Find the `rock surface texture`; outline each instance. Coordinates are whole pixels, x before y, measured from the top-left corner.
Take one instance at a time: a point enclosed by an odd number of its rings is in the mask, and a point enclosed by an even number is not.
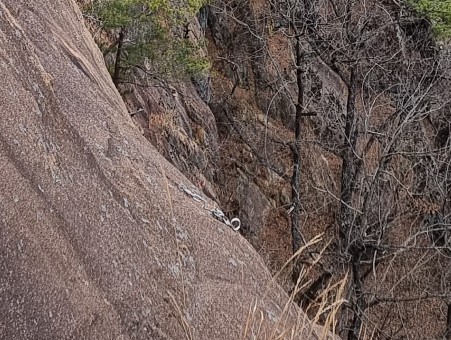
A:
[[[321,334],[301,315],[301,323],[295,307],[284,309],[288,298],[278,286],[272,283],[270,275],[260,258],[246,240],[223,224],[213,219],[205,209],[177,187],[182,183],[189,187],[190,183],[154,149],[133,123],[105,68],[102,56],[84,25],[80,11],[74,1],[18,0],[0,0],[0,68],[2,83],[0,87],[0,237],[0,339],[242,339],[254,332],[259,339],[271,339],[285,331],[297,333],[300,339],[316,338],[315,333]]]

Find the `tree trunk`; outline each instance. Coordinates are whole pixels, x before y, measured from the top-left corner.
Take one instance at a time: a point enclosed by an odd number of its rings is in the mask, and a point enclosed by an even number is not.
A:
[[[447,304],[447,321],[445,335],[445,339],[447,340],[451,340],[451,302]]]
[[[112,80],[115,86],[117,87],[120,82],[121,68],[121,61],[123,50],[124,36],[125,38],[124,28],[121,28],[120,33],[119,31],[119,36],[117,44],[117,48],[115,62],[114,69],[112,77]]]
[[[356,123],[357,118],[355,112],[356,89],[355,72],[355,68],[352,67],[350,75],[348,90],[347,109],[345,132],[345,143],[346,143],[343,154],[341,178],[341,196],[340,219],[340,234],[344,243],[344,250],[347,252],[352,241],[352,233],[354,218],[354,213],[352,207],[352,201],[354,189],[353,187],[357,160],[356,157],[357,132]]]
[[[357,127],[357,119],[355,106],[357,86],[356,83],[355,66],[351,67],[348,85],[347,112],[345,123],[345,143],[342,158],[341,187],[341,198],[339,231],[342,253],[346,256],[351,255],[351,268],[353,276],[352,287],[356,300],[353,306],[353,316],[348,333],[348,340],[357,340],[359,336],[360,330],[362,323],[362,316],[365,306],[365,302],[362,293],[362,284],[360,274],[360,263],[361,247],[356,242],[355,228],[360,227],[355,225],[356,221],[355,212],[353,209],[353,197],[355,193],[355,189],[354,185],[358,159],[356,154],[357,138],[358,134]]]
[[[354,313],[353,318],[351,324],[349,328],[348,336],[348,340],[358,340],[359,338],[363,315],[367,305],[364,297],[363,292],[362,282],[360,274],[360,254],[354,254],[352,261],[353,287],[356,299],[355,303],[353,307],[354,308],[353,313]]]
[[[304,107],[304,95],[303,72],[302,67],[303,57],[300,44],[300,37],[296,36],[296,70],[298,93],[298,98],[296,106],[295,125],[295,137],[294,142],[290,145],[291,147],[293,163],[293,170],[291,182],[292,205],[293,209],[291,215],[292,250],[293,254],[297,252],[303,244],[303,239],[300,230],[300,219],[301,211],[300,188],[301,166],[300,146],[301,140],[301,119],[303,115]],[[295,257],[293,266],[292,279],[295,285],[301,272],[301,265],[299,259]]]

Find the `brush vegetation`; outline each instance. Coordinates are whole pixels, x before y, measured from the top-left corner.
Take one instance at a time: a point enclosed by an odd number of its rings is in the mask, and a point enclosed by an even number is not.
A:
[[[100,44],[105,56],[114,55],[114,63],[109,67],[113,80],[116,84],[126,80],[130,70],[136,67],[146,70],[149,74],[163,76],[167,78],[182,79],[201,76],[209,72],[210,64],[208,59],[202,55],[202,42],[192,40],[188,38],[189,28],[189,23],[204,4],[204,0],[189,0],[175,4],[168,0],[95,0],[85,8],[85,13],[95,20],[99,25],[110,37],[108,44]]]
[[[409,2],[420,15],[425,17],[430,21],[434,29],[437,38],[442,39],[451,38],[451,0],[409,0]]]

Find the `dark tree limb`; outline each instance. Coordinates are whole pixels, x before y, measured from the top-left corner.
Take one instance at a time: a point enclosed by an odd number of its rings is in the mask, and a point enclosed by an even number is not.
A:
[[[307,309],[311,303],[315,300],[318,295],[318,293],[325,288],[332,277],[331,273],[327,271],[324,271],[308,288],[303,294],[302,298],[301,305],[304,310],[308,310]]]
[[[298,96],[296,106],[294,139],[294,143],[289,144],[292,153],[293,167],[293,171],[291,181],[292,208],[291,219],[292,247],[293,255],[300,249],[304,242],[300,229],[301,211],[300,185],[301,179],[301,163],[300,146],[302,134],[301,125],[301,121],[304,114],[304,85],[302,64],[303,62],[303,54],[301,48],[300,37],[298,35],[296,41],[296,77],[298,92]],[[295,258],[293,266],[292,279],[295,284],[298,280],[301,270],[301,264],[298,258]]]
[[[347,103],[345,123],[345,140],[346,146],[343,153],[341,179],[341,196],[340,219],[340,233],[344,239],[344,243],[347,248],[349,246],[352,238],[352,229],[354,217],[354,211],[352,210],[354,189],[354,177],[357,164],[356,149],[358,132],[356,126],[357,116],[356,118],[355,106],[357,86],[355,77],[355,70],[353,67],[350,74]]]
[[[120,78],[122,67],[121,65],[122,59],[123,48],[125,35],[125,30],[126,29],[122,28],[120,30],[118,39],[117,44],[117,48],[115,61],[113,74],[112,76],[112,80],[115,86],[117,87],[120,82]]]
[[[448,303],[447,306],[447,320],[446,324],[445,339],[447,340],[451,340],[451,303]]]

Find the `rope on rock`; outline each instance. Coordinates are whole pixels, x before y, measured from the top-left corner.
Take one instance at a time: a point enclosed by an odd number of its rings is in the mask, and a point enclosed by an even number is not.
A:
[[[240,219],[235,217],[230,220],[217,206],[217,204],[215,201],[215,205],[212,209],[207,206],[207,200],[197,189],[193,188],[189,188],[181,182],[178,186],[179,189],[192,198],[195,202],[203,202],[202,208],[207,211],[215,218],[220,221],[224,223],[235,231],[237,231],[240,229],[241,223]]]

